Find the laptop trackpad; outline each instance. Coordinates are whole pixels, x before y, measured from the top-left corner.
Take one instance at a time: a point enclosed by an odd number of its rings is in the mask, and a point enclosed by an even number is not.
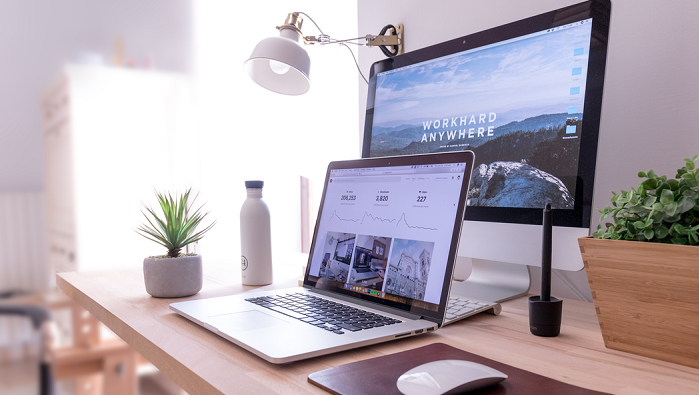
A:
[[[208,322],[220,331],[229,332],[233,331],[238,332],[253,330],[282,325],[288,325],[288,322],[256,310],[247,311],[214,316],[209,317]]]

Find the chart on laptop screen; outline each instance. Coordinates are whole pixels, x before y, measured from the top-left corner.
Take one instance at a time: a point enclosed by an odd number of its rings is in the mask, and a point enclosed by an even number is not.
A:
[[[320,217],[309,275],[315,280],[325,279],[344,289],[367,294],[380,298],[398,297],[435,304],[440,302],[455,219],[466,163],[442,164],[331,170]]]
[[[542,208],[543,202],[550,202],[555,209],[573,210],[576,184],[587,79],[592,20],[588,19],[485,46],[383,72],[377,73],[369,156],[374,157],[453,151],[468,149],[475,153],[476,159],[468,201],[468,206]]]

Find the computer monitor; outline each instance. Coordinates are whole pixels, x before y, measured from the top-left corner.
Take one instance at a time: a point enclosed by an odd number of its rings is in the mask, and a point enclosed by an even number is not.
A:
[[[576,238],[587,236],[589,232],[611,5],[608,0],[595,0],[577,4],[383,60],[372,64],[369,83],[362,157],[404,155],[469,149],[475,152],[476,157],[459,251],[460,256],[473,258],[473,272],[467,281],[453,286],[453,293],[490,301],[501,301],[526,293],[530,285],[529,266],[540,266],[542,210],[547,202],[553,206],[553,269],[580,271],[583,267]]]
[[[361,247],[356,247],[355,257],[354,268],[369,268],[371,265],[371,250]]]
[[[345,264],[349,265],[353,250],[355,240],[355,236],[352,236],[345,239],[338,241],[334,255],[334,259]]]

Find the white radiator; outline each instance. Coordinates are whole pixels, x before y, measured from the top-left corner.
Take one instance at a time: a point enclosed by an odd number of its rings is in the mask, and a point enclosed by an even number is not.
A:
[[[46,257],[44,202],[43,193],[32,192],[12,193],[0,193],[0,293],[11,291],[22,291],[31,292],[44,291],[49,288],[51,272]],[[0,316],[0,361],[15,360],[26,356],[27,347],[31,348],[32,336],[32,328],[28,320],[18,317]]]
[[[42,291],[48,288],[50,275],[46,257],[44,202],[43,193],[31,192],[33,193],[22,192],[24,193],[0,193],[0,292],[15,290],[34,291]]]

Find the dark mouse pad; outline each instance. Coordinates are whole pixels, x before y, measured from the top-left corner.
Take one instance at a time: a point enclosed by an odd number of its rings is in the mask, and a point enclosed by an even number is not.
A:
[[[411,369],[422,364],[438,360],[457,359],[475,362],[491,367],[508,375],[508,379],[494,386],[468,393],[481,395],[490,394],[527,394],[545,394],[592,395],[605,393],[586,389],[568,384],[520,369],[464,351],[442,343],[436,343],[430,345],[398,353],[352,363],[313,373],[308,376],[309,382],[333,394],[343,395],[388,394],[402,395],[396,386],[396,382],[399,376]]]

